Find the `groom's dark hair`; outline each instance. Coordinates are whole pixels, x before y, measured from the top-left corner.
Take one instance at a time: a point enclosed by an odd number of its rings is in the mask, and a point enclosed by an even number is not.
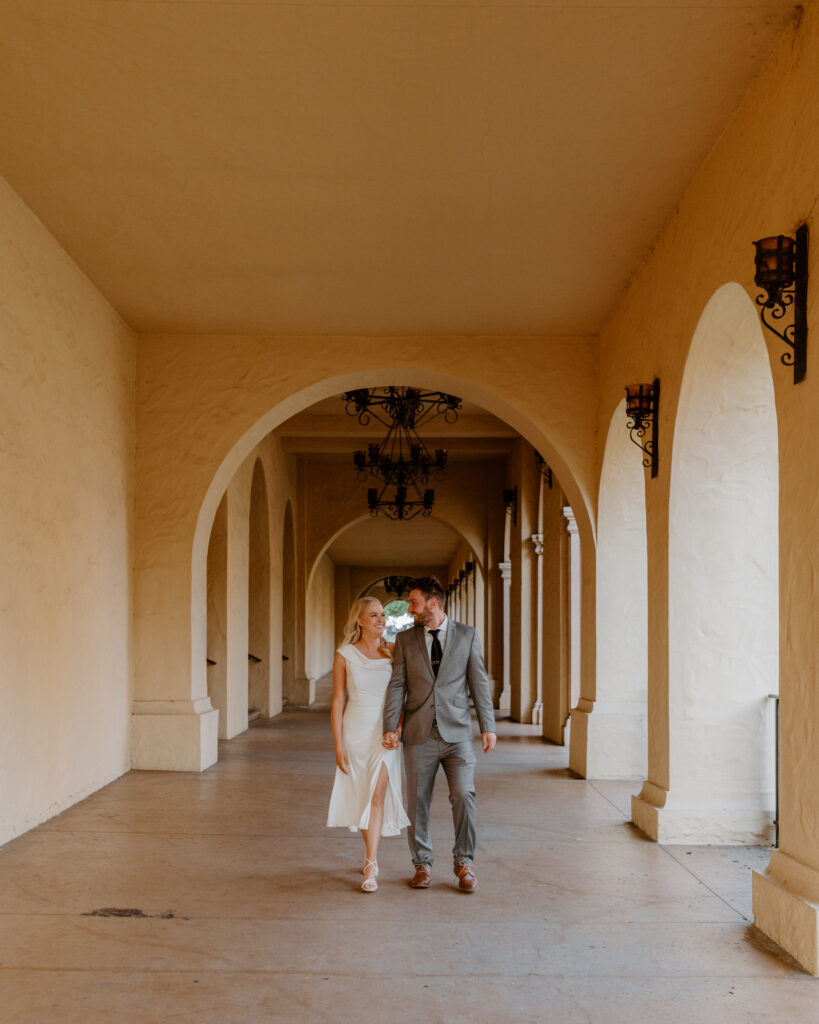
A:
[[[411,580],[409,586],[409,590],[419,590],[427,600],[435,596],[442,611],[445,607],[446,601],[446,594],[438,580],[433,577],[420,577]]]

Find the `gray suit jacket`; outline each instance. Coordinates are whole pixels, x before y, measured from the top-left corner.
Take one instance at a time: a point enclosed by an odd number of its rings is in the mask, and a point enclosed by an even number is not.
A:
[[[385,698],[384,719],[384,732],[392,732],[397,728],[402,706],[405,710],[402,737],[403,742],[411,745],[424,743],[429,737],[434,716],[442,739],[452,743],[472,739],[473,730],[468,697],[472,695],[481,732],[495,732],[495,724],[492,697],[483,659],[480,641],[473,627],[449,619],[446,640],[437,679],[433,676],[423,626],[418,625],[397,635],[395,645],[392,673]]]

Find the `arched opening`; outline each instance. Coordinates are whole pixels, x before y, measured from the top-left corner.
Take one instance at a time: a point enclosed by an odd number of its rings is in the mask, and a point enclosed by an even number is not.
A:
[[[603,460],[598,505],[597,586],[597,680],[595,706],[588,723],[588,777],[613,779],[644,778],[647,771],[647,563],[645,477],[641,450],[631,442],[626,424],[625,399],[616,407],[610,423]]]
[[[254,465],[250,496],[248,601],[248,700],[249,712],[256,711],[267,717],[271,711],[271,601],[270,525],[265,476],[261,461],[257,459]]]
[[[350,441],[343,428],[323,435],[327,442],[318,440],[321,431],[299,437],[293,433],[299,412],[262,436],[259,422],[222,463],[200,511],[196,537],[200,537],[213,489],[248,443],[268,452],[266,465],[282,466],[290,460],[288,492],[295,504],[285,507],[280,588],[281,598],[283,693],[288,704],[302,706],[314,704],[318,680],[326,677],[349,603],[340,596],[353,589],[349,567],[330,548],[351,520],[367,521],[366,502],[356,491],[350,453],[362,440]],[[538,530],[530,510],[538,504],[534,449],[509,423],[473,404],[474,415],[482,419],[480,432],[463,434],[461,458],[450,459],[436,511],[442,521],[456,522],[461,543],[457,550],[437,559],[427,551],[421,564],[415,559],[409,571],[436,574],[451,591],[454,612],[482,634],[490,680],[497,700],[506,687],[503,648],[514,653],[523,642],[538,654],[526,658],[512,675],[511,689],[525,687],[525,695],[517,700],[514,719],[524,722],[540,721],[540,651],[526,632],[527,625],[500,616],[506,605],[500,591],[510,583],[502,556],[505,523],[503,495],[508,484],[520,478],[520,515],[515,532],[515,545],[535,543],[526,531]],[[338,393],[302,409],[314,427],[324,413],[322,404],[332,403],[334,415],[345,415]],[[197,571],[195,561],[192,576],[193,651],[196,647]],[[401,560],[392,554],[389,561],[371,568],[402,572]],[[496,425],[497,435],[475,444],[487,421]],[[254,464],[247,459],[241,465],[250,507],[252,484],[246,470]],[[529,600],[529,588],[515,581],[513,569],[511,583],[520,590],[520,600]],[[584,502],[580,499],[584,528],[591,528]],[[540,440],[540,451],[551,451],[547,439]],[[580,494],[574,481],[565,490]],[[268,480],[268,486],[275,493],[279,483]],[[275,427],[273,414],[263,419]],[[324,520],[317,526],[316,509]],[[235,475],[226,484],[236,487]],[[441,381],[450,390],[451,381]]]
[[[413,623],[413,618],[409,611],[408,600],[394,599],[387,602],[384,607],[387,624],[385,631],[385,637],[390,642],[394,642],[396,634],[410,627]]]
[[[770,694],[778,692],[778,460],[776,410],[768,355],[754,306],[740,285],[727,284],[715,294],[703,312],[687,359],[674,432],[669,511],[669,682],[670,798],[663,814],[663,840],[702,843],[762,843],[771,839],[774,802],[774,758]]]

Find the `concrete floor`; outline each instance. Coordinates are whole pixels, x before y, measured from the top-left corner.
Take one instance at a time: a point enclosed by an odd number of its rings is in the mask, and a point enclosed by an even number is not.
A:
[[[382,842],[380,890],[371,896],[360,893],[361,838],[324,825],[333,769],[328,714],[291,710],[222,746],[220,763],[201,775],[134,772],[0,850],[0,1021],[17,1024],[167,1022],[222,1024],[277,1021],[436,1024],[536,1022],[722,1024],[753,1021],[819,1021],[819,985],[751,927],[750,869],[766,865],[769,851],[762,849],[658,847],[627,824],[628,799],[638,784],[584,782],[568,776],[565,750],[544,744],[527,728],[504,723],[498,751],[479,760],[479,893],[458,893],[450,870],[451,827],[443,777],[436,792],[433,833],[438,858],[431,891],[409,890],[410,865],[403,836]],[[102,907],[139,910],[145,917],[87,916]]]

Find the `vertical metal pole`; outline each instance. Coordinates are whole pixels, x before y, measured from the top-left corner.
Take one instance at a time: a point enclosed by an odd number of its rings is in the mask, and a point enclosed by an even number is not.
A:
[[[779,780],[780,770],[780,717],[779,696],[775,694],[768,694],[769,698],[775,702],[775,819],[774,823],[775,827],[775,840],[774,847],[779,849],[780,817]]]

